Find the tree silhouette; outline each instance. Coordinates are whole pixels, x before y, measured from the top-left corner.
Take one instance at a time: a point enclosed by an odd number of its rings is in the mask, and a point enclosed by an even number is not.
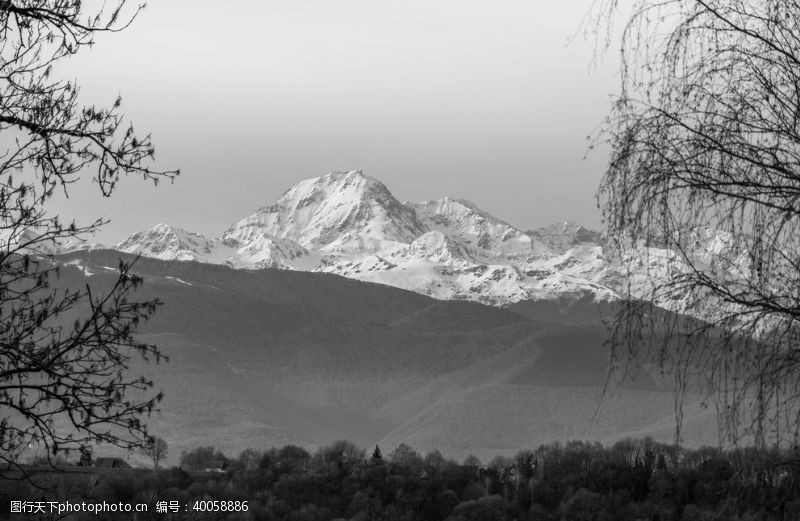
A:
[[[146,456],[153,462],[153,468],[158,471],[160,463],[166,459],[168,452],[168,444],[163,438],[152,436],[143,444],[140,450]]]
[[[130,124],[124,124],[118,97],[111,107],[83,106],[79,101],[79,87],[73,82],[51,78],[52,66],[92,45],[96,33],[121,31],[136,17],[142,6],[127,9],[125,1],[107,3],[98,11],[91,12],[78,0],[1,0],[0,5],[0,459],[11,464],[22,449],[32,442],[44,444],[49,455],[99,442],[125,447],[137,446],[147,439],[143,415],[150,413],[162,396],[148,393],[153,383],[141,377],[128,375],[126,369],[133,358],[159,362],[163,358],[156,347],[133,339],[136,326],[151,315],[159,302],[132,302],[130,293],[142,282],[126,263],[119,266],[119,278],[110,290],[101,294],[91,288],[58,288],[59,262],[46,254],[59,244],[79,239],[105,223],[101,218],[90,224],[65,223],[47,211],[47,203],[58,189],[68,194],[69,185],[89,171],[103,196],[109,196],[122,175],[140,175],[147,180],[172,179],[179,172],[153,170],[149,165],[155,153],[149,136],[137,135]]]
[[[700,382],[717,408],[723,441],[731,444],[748,437],[760,445],[796,440],[800,423],[800,359],[798,328],[800,321],[800,4],[781,0],[640,0],[635,3],[623,27],[621,49],[622,90],[613,107],[604,136],[611,144],[611,159],[598,195],[611,242],[632,275],[627,305],[618,323],[612,349],[617,366],[656,359],[675,376],[678,387],[678,439],[684,390],[695,381]],[[593,18],[611,36],[620,1],[598,0]],[[704,318],[705,322],[688,320],[651,309],[650,303]]]

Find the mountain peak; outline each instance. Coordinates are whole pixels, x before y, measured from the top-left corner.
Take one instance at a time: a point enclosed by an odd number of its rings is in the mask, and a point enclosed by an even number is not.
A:
[[[451,237],[457,238],[461,242],[472,247],[494,253],[505,255],[527,254],[531,252],[531,240],[524,233],[498,218],[481,209],[469,200],[444,197],[440,199],[418,203],[408,203],[409,207],[413,208],[422,221],[431,229],[440,231]]]
[[[307,248],[327,250],[333,252],[344,252],[362,249],[378,249],[391,242],[408,243],[426,231],[414,212],[400,203],[380,181],[364,175],[361,170],[334,171],[320,177],[305,180],[298,183],[288,190],[271,206],[260,208],[227,231],[225,237],[245,242],[254,234],[268,233],[277,237],[290,239]]]
[[[373,178],[364,175],[363,170],[359,169],[353,170],[339,171],[337,170],[331,171],[317,179],[321,179],[346,180],[352,181],[355,180],[368,180],[378,181]]]
[[[174,227],[167,224],[160,223],[147,230],[133,234],[115,246],[118,251],[169,260],[200,260],[202,255],[210,253],[214,245],[214,241],[200,234],[188,232],[180,228]]]
[[[168,260],[187,260],[223,264],[239,269],[271,268],[329,272],[353,278],[397,286],[444,299],[461,298],[499,305],[531,298],[558,298],[563,295],[590,293],[604,298],[611,291],[603,286],[608,269],[598,243],[589,244],[600,235],[568,221],[526,233],[464,199],[449,197],[418,203],[400,203],[384,184],[357,169],[331,172],[295,183],[272,204],[259,208],[229,228],[221,237],[199,235],[163,223],[133,235],[116,246],[117,250]]]

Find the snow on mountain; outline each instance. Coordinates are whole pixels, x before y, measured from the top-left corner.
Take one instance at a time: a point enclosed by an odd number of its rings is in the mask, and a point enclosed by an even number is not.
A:
[[[290,239],[276,237],[265,233],[253,236],[246,244],[234,243],[231,238],[223,239],[223,245],[230,247],[240,246],[237,250],[226,258],[226,263],[237,269],[260,269],[267,268],[290,269],[298,269],[309,268],[313,266],[315,256],[311,256],[309,251]]]
[[[601,245],[602,237],[600,232],[588,229],[575,223],[567,221],[528,231],[527,233],[532,239],[540,242],[553,251],[559,253],[564,253],[577,246],[584,245]]]
[[[249,242],[241,243],[231,238],[207,236],[163,224],[159,224],[150,229],[133,235],[116,245],[115,249],[123,252],[167,260],[192,261],[229,265],[241,269],[261,269],[265,268],[294,269],[310,268],[310,265],[304,265],[305,258],[309,256],[308,250],[291,240],[279,238],[264,232],[251,234]]]
[[[28,228],[24,229],[6,229],[0,230],[0,251],[15,251],[19,253],[34,253],[42,255],[55,255],[63,253],[100,248],[101,246],[82,237],[44,238],[43,231]]]
[[[423,234],[410,243],[408,247],[393,253],[393,256],[402,255],[414,258],[420,258],[439,263],[456,264],[466,262],[471,257],[466,247],[458,241],[446,235],[440,231],[430,231]]]
[[[158,258],[227,264],[238,269],[272,268],[327,272],[347,277],[399,287],[443,299],[473,300],[500,306],[527,299],[579,298],[589,295],[601,300],[616,299],[616,291],[606,283],[616,281],[599,245],[599,234],[569,223],[526,233],[482,210],[468,200],[448,198],[418,203],[400,203],[383,184],[357,170],[333,173],[299,182],[282,195],[274,204],[260,208],[227,229],[220,238],[208,237],[164,225],[133,235],[117,246],[119,250]]]
[[[428,229],[437,230],[449,237],[454,238],[474,248],[501,255],[526,255],[532,252],[532,242],[531,238],[519,230],[480,209],[470,201],[445,197],[439,200],[416,203],[407,203],[417,214]]]
[[[710,318],[730,311],[694,291],[667,293],[657,283],[683,267],[657,238],[630,250],[619,259],[607,258],[601,234],[574,223],[564,222],[525,232],[484,211],[468,200],[448,198],[416,203],[400,203],[382,183],[358,170],[343,172],[332,172],[317,178],[301,181],[284,193],[274,204],[260,208],[228,228],[221,237],[205,235],[162,224],[134,234],[113,247],[119,251],[167,260],[190,261],[227,265],[237,269],[280,269],[326,272],[351,278],[394,286],[442,299],[472,300],[501,307],[522,300],[576,300],[588,297],[602,301],[613,300],[628,292],[672,311]],[[747,280],[752,269],[749,255],[724,231],[707,228],[686,230],[693,260],[702,268],[732,281]],[[102,247],[81,239],[40,240],[33,229],[12,235],[0,231],[0,249],[17,249],[47,255]]]
[[[182,229],[163,224],[158,224],[151,229],[136,233],[116,245],[115,249],[123,252],[166,260],[201,261],[208,258],[217,245],[217,241],[201,234],[189,232]]]
[[[698,317],[713,323],[730,320],[729,327],[746,323],[750,316],[744,307],[726,299],[693,282],[694,277],[682,278],[695,270],[702,272],[711,280],[724,281],[731,292],[747,291],[751,278],[756,276],[752,263],[752,258],[744,245],[736,241],[729,232],[708,227],[699,227],[679,232],[686,235],[679,240],[685,245],[684,253],[680,254],[665,247],[665,242],[655,239],[646,244],[641,242],[623,254],[616,268],[619,286],[636,298],[651,302],[660,307],[676,313]],[[769,331],[774,325],[771,320],[763,320],[760,329],[764,332]],[[688,264],[684,255],[691,259]]]
[[[288,238],[309,249],[342,254],[381,250],[392,245],[410,242],[427,230],[413,211],[398,201],[381,182],[365,175],[359,170],[344,172],[332,172],[318,178],[302,181],[290,189],[271,206],[260,208],[246,218],[232,226],[224,235],[224,240],[234,240],[241,244],[249,242],[254,235],[265,233],[281,238]]]

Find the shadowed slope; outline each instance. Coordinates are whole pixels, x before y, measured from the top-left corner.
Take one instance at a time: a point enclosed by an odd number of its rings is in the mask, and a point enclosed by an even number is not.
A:
[[[509,452],[548,441],[570,438],[610,439],[622,433],[655,430],[662,436],[671,414],[672,396],[668,388],[645,374],[597,410],[607,370],[604,327],[580,313],[561,324],[536,320],[536,313],[521,314],[468,302],[440,301],[391,287],[354,281],[333,275],[276,270],[238,271],[213,264],[138,259],[135,269],[147,280],[135,298],[159,297],[164,303],[154,318],[140,329],[142,337],[159,345],[172,362],[156,367],[133,367],[148,372],[167,396],[151,430],[169,441],[173,458],[184,448],[211,443],[229,451],[288,443],[315,445],[346,437],[364,446],[378,442],[388,448],[404,441],[424,450],[436,449],[455,456]],[[120,254],[115,251],[80,252],[59,258],[65,265],[59,285],[91,284],[99,288],[111,285]],[[584,303],[588,314],[597,313]]]

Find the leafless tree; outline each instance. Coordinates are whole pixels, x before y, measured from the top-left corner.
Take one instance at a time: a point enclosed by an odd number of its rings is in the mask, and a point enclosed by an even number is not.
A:
[[[142,453],[150,459],[153,463],[155,470],[158,470],[160,463],[166,459],[168,452],[168,443],[162,438],[153,436],[148,438],[141,448]]]
[[[155,152],[149,136],[138,136],[121,115],[119,97],[110,108],[81,105],[77,84],[51,77],[52,66],[90,46],[98,32],[114,32],[124,29],[140,11],[141,6],[128,8],[125,1],[109,2],[91,13],[80,0],[0,0],[0,460],[11,464],[21,449],[32,443],[42,444],[50,455],[96,443],[108,443],[124,447],[137,446],[147,438],[143,416],[151,412],[162,396],[150,393],[152,382],[126,373],[132,358],[158,361],[163,358],[155,346],[136,341],[132,336],[138,323],[148,318],[158,305],[156,301],[134,302],[128,298],[141,281],[126,264],[120,264],[118,280],[111,290],[99,295],[90,288],[58,288],[58,263],[46,254],[55,243],[76,239],[101,227],[103,219],[86,225],[64,222],[48,212],[47,203],[59,189],[65,192],[82,175],[92,174],[102,196],[110,196],[120,177],[133,174],[154,182],[175,177],[178,171],[157,171],[148,167]]]
[[[612,355],[617,368],[654,359],[677,380],[678,438],[680,434],[683,393],[693,380],[700,382],[718,408],[722,444],[748,439],[758,444],[796,442],[800,420],[800,345],[797,338],[800,321],[800,3],[782,0],[639,0],[631,4],[610,0],[596,1],[591,22],[611,46],[620,34],[621,88],[602,136],[611,144],[611,158],[598,195],[612,245],[629,271],[628,302],[616,328]],[[658,312],[649,306],[653,303],[705,319],[705,323]],[[626,22],[615,27],[614,20],[622,17]]]

